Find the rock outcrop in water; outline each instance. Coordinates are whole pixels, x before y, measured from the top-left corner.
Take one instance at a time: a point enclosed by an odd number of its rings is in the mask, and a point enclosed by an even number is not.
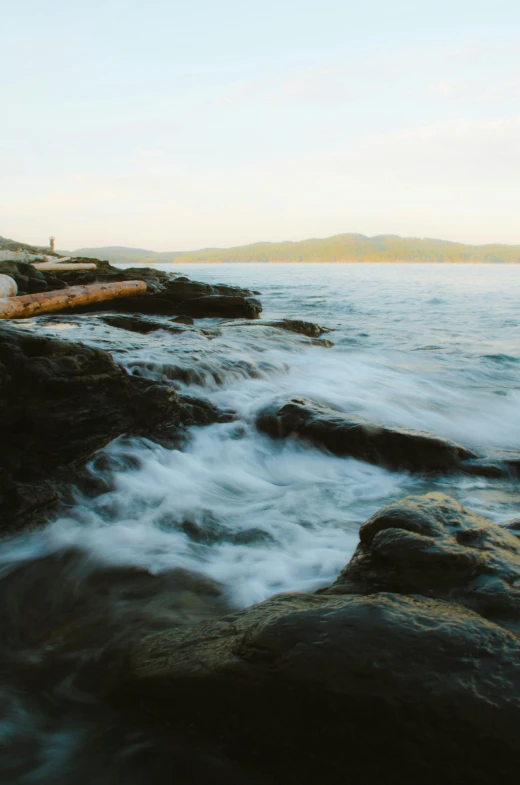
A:
[[[494,525],[441,494],[405,499],[380,511],[361,528],[359,547],[353,559],[333,585],[314,595],[285,594],[217,621],[187,630],[158,632],[142,641],[129,654],[124,681],[117,687],[113,698],[124,707],[145,707],[159,728],[167,726],[173,737],[188,725],[203,739],[217,740],[224,756],[260,773],[270,785],[331,785],[348,780],[363,785],[379,781],[393,785],[437,785],[441,782],[486,784],[511,782],[520,751],[517,729],[520,718],[520,541],[511,530]]]
[[[447,439],[428,433],[406,429],[377,425],[355,416],[351,416],[305,399],[296,398],[291,400],[273,412],[269,411],[261,414],[257,421],[258,428],[275,439],[296,436],[328,450],[338,456],[348,456],[384,467],[391,470],[403,470],[427,472],[434,471],[448,472],[461,470],[462,461],[476,457],[473,452]]]
[[[173,278],[172,274],[146,267],[121,270],[113,267],[107,262],[89,259],[76,259],[75,262],[96,262],[96,270],[69,270],[48,272],[35,270],[30,264],[9,261],[0,263],[0,273],[9,275],[17,281],[19,294],[36,293],[71,286],[139,279],[147,282],[148,292],[142,295],[127,297],[123,299],[98,303],[74,309],[74,313],[88,313],[112,311],[170,316],[186,315],[198,317],[245,318],[257,318],[262,309],[261,303],[253,297],[252,291],[222,284],[212,285],[190,280],[182,275]],[[196,305],[191,303],[196,300]]]
[[[3,324],[0,328],[0,519],[4,527],[20,522],[58,498],[62,487],[75,479],[78,471],[93,453],[121,434],[140,435],[168,444],[177,439],[182,426],[215,422],[218,413],[210,404],[177,394],[170,386],[130,376],[117,365],[108,353],[79,344],[31,334]]]
[[[276,321],[268,321],[264,320],[255,322],[244,323],[244,325],[249,324],[256,327],[271,327],[279,329],[312,338],[319,338],[325,333],[333,332],[332,330],[323,326],[310,322],[292,319],[285,319]]]
[[[350,562],[327,592],[368,594],[377,591],[433,597],[461,605],[520,635],[520,542],[515,521],[499,526],[465,508],[449,497],[434,492],[425,496],[405,498],[380,510],[360,528],[360,546]]]
[[[325,333],[331,332],[330,329],[317,324],[300,320],[288,319],[283,319],[283,320],[265,323],[274,327],[306,336],[310,338],[320,338]]]
[[[179,306],[179,310],[184,314],[197,318],[211,317],[234,318],[242,318],[257,319],[262,309],[260,302],[256,298],[250,297],[215,295],[209,295],[192,299],[182,302]]]
[[[280,330],[302,336],[302,337],[311,339],[312,344],[326,348],[330,348],[334,345],[332,341],[320,337],[325,333],[332,332],[332,330],[323,326],[310,322],[300,320],[286,319],[278,321],[250,320],[246,322],[232,322],[220,324],[219,327],[244,327],[271,328],[275,330]]]
[[[141,315],[119,314],[110,314],[112,315],[101,316],[102,321],[110,326],[144,335],[147,335],[160,330],[175,333],[183,332],[184,327],[180,325],[188,326],[194,321],[188,317],[177,317],[168,321],[168,323],[156,321]]]

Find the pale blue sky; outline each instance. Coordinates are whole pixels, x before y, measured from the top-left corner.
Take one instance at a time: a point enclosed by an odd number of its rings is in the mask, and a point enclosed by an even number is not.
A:
[[[40,244],[53,232],[61,248],[121,244],[166,251],[232,245],[259,240],[301,239],[352,231],[437,237],[478,243],[492,241],[520,243],[520,4],[515,0],[440,0],[434,1],[267,0],[256,2],[193,0],[189,3],[162,0],[128,1],[22,0],[4,9],[0,54],[0,235]]]

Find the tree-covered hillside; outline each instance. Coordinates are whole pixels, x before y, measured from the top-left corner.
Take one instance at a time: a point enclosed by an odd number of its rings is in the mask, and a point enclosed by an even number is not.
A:
[[[520,246],[514,246],[497,244],[477,246],[431,239],[413,238],[403,238],[392,235],[369,237],[359,234],[342,234],[323,239],[313,239],[297,242],[264,242],[224,249],[212,248],[189,252],[169,252],[159,253],[123,247],[85,248],[74,251],[74,255],[108,259],[113,262],[132,263],[247,262],[421,262],[446,263],[520,263]]]

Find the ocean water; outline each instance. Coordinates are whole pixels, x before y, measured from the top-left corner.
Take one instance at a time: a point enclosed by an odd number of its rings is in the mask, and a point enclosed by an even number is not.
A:
[[[26,641],[7,648],[11,663],[22,655],[32,662],[45,656],[21,635],[28,601],[26,572],[35,586],[43,564],[48,603],[55,603],[43,635],[69,611],[55,598],[71,582],[80,594],[84,575],[96,568],[135,569],[157,577],[182,567],[220,583],[227,607],[244,607],[281,591],[311,591],[332,581],[356,549],[359,526],[377,509],[405,495],[441,490],[498,523],[520,514],[519,482],[466,476],[434,477],[392,472],[352,459],[337,458],[297,440],[273,441],[254,428],[259,411],[298,394],[377,423],[416,428],[445,436],[484,453],[498,449],[520,452],[520,266],[478,265],[279,264],[275,265],[193,265],[161,267],[203,281],[237,284],[259,291],[264,310],[261,319],[298,318],[328,327],[332,348],[314,344],[310,339],[256,323],[200,320],[205,332],[186,330],[174,335],[161,331],[144,336],[109,327],[95,316],[52,317],[22,324],[23,329],[40,330],[107,349],[128,372],[171,383],[179,391],[207,399],[233,415],[231,421],[191,430],[183,449],[169,450],[145,440],[119,438],[91,461],[90,470],[107,481],[111,490],[95,499],[80,496],[45,529],[4,542],[0,559],[0,589],[18,574],[16,612],[9,617],[14,639]],[[156,755],[155,742],[141,739],[139,729],[101,733],[105,723],[93,707],[87,721],[78,707],[77,684],[72,691],[70,673],[79,667],[70,654],[64,674],[50,698],[20,688],[5,690],[5,721],[0,717],[0,743],[8,751],[2,783],[90,782],[78,774],[86,755],[100,770],[114,751],[128,750],[117,776],[139,783],[138,774],[125,769],[135,747]],[[57,720],[48,707],[48,700],[68,705]],[[86,662],[93,655],[85,642],[77,659]],[[73,550],[80,554],[72,564],[63,556]],[[95,782],[117,782],[108,773]],[[96,652],[107,644],[97,636]]]

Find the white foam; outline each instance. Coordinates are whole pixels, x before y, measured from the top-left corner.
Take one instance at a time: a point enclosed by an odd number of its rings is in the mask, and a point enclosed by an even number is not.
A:
[[[114,472],[115,490],[95,500],[82,500],[72,516],[58,521],[46,530],[47,547],[56,548],[74,544],[88,548],[100,559],[111,563],[140,564],[155,572],[179,566],[201,572],[224,583],[236,605],[243,606],[266,598],[277,591],[310,590],[333,580],[351,556],[358,540],[358,525],[390,497],[397,497],[413,487],[413,480],[406,475],[392,474],[360,462],[335,458],[292,442],[274,443],[241,424],[229,423],[194,430],[193,439],[185,452],[171,451],[135,440],[114,442],[106,453],[120,461],[130,456],[140,462],[139,468]],[[207,531],[218,530],[214,543],[193,542],[180,526],[187,520]]]

